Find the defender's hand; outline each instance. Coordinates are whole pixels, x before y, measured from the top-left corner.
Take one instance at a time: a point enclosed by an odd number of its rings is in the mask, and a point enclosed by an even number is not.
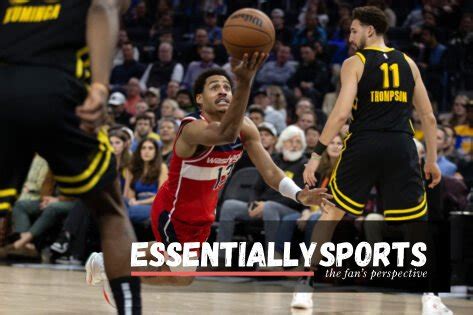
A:
[[[306,187],[298,193],[297,198],[301,203],[307,206],[312,206],[316,205],[323,206],[330,205],[335,206],[328,200],[333,198],[333,196],[327,193],[326,194],[327,190],[326,188],[319,188],[311,189],[310,190],[308,186],[304,186]]]
[[[76,108],[76,115],[81,119],[81,123],[80,128],[87,132],[92,134],[96,133],[96,129],[104,123],[106,118],[106,107],[108,96],[108,89],[103,85],[99,83],[93,83],[91,86],[87,97],[82,105]]]
[[[441,178],[441,173],[437,163],[433,162],[435,163],[426,163],[424,166],[424,171],[426,179],[428,180],[432,179],[431,183],[427,186],[430,188],[433,188],[440,182]]]
[[[315,159],[311,158],[307,163],[305,166],[305,169],[303,173],[303,177],[305,184],[307,184],[312,187],[314,187],[315,186],[317,181],[315,177],[315,173],[317,170],[320,163],[320,160]]]
[[[232,71],[235,75],[237,81],[251,82],[257,71],[265,61],[269,55],[264,53],[255,52],[250,58],[246,52],[243,56],[242,62],[238,60],[231,57],[231,62]]]

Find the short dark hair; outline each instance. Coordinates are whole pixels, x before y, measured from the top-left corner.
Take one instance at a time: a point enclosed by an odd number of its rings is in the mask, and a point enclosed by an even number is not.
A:
[[[254,112],[258,113],[262,115],[262,117],[265,117],[265,113],[261,106],[257,105],[253,104],[255,105],[251,105],[248,109],[248,113],[250,114]]]
[[[198,76],[194,83],[193,88],[193,97],[195,102],[195,100],[197,95],[203,93],[203,92],[207,78],[216,75],[224,76],[229,82],[230,83],[232,90],[233,88],[233,83],[231,78],[228,73],[224,70],[220,68],[213,68],[215,69],[210,69],[205,71]]]
[[[192,93],[187,89],[180,89],[176,94],[176,96],[182,94],[188,95],[192,100]]]
[[[355,20],[355,19],[359,20],[361,24],[373,26],[377,34],[385,34],[388,29],[388,23],[387,18],[384,12],[380,9],[374,6],[364,6],[362,7],[358,7],[353,10],[352,19]]]
[[[422,31],[426,31],[430,33],[430,35],[434,36],[435,38],[437,34],[436,35],[437,31],[436,28],[434,26],[423,24],[421,28]]]
[[[141,120],[147,120],[149,121],[151,126],[153,125],[153,121],[152,118],[145,113],[143,113],[136,116],[136,123]]]

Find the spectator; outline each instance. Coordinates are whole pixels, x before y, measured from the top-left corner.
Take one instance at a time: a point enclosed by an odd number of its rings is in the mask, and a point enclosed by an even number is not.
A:
[[[443,176],[454,176],[457,171],[457,166],[444,155],[444,151],[447,145],[447,132],[443,127],[439,126],[437,128],[437,157],[438,155],[437,163]]]
[[[162,118],[159,123],[159,128],[158,126],[159,134],[161,139],[162,147],[161,145],[162,160],[169,166],[170,158],[173,152],[173,147],[177,132],[178,126],[174,118]]]
[[[40,195],[40,190],[48,172],[48,165],[46,161],[40,156],[36,154],[32,162],[26,179],[23,185],[22,191],[20,196],[18,200],[39,200],[41,196]]]
[[[314,105],[310,99],[305,97],[303,97],[297,102],[295,112],[295,119],[296,123],[301,121],[302,115],[307,112],[313,112],[315,115],[315,121],[318,125],[323,126],[325,125],[326,120],[326,116],[321,110],[317,109],[314,108]]]
[[[255,186],[254,196],[250,197],[250,206],[245,202],[231,199],[225,200],[221,208],[220,223],[217,235],[217,242],[228,242],[232,240],[235,223],[236,220],[264,220],[265,242],[275,242],[280,220],[288,214],[297,213],[302,210],[302,205],[297,203],[290,199],[280,196],[278,192],[266,185],[260,175]],[[292,178],[297,185],[303,186],[303,182],[302,173],[304,169],[304,165],[308,160],[302,155],[305,150],[305,139],[303,131],[294,126],[288,126],[282,133],[277,143],[276,147],[281,153],[273,155],[273,160],[277,166],[283,170],[288,177]]]
[[[145,93],[144,98],[145,101],[148,105],[150,110],[152,110],[158,117],[160,113],[159,103],[160,105],[160,94],[161,96],[160,90],[154,87],[150,87]]]
[[[127,88],[127,98],[125,104],[125,109],[130,115],[135,116],[136,114],[136,104],[141,101],[142,101],[141,94],[140,84],[138,79],[136,78],[132,78],[128,81]]]
[[[311,45],[317,42],[324,44],[326,43],[327,37],[326,31],[320,26],[318,24],[318,20],[316,14],[310,13],[305,15],[305,26],[297,32],[292,43],[292,46]]]
[[[314,14],[321,26],[325,28],[329,21],[329,17],[326,13],[325,2],[318,0],[307,0],[301,10],[302,11],[299,15],[298,19],[299,23],[299,29],[305,27],[306,23],[306,14]]]
[[[131,125],[134,126],[136,122],[136,117],[146,113],[147,112],[149,108],[148,104],[144,101],[141,101],[136,104],[136,116],[131,117],[130,122]],[[152,123],[154,129],[154,122],[153,124]]]
[[[176,113],[178,111],[179,107],[178,103],[174,100],[169,98],[166,98],[161,105],[161,119],[166,118],[175,119]]]
[[[148,41],[149,35],[149,31],[153,23],[152,22],[148,15],[147,9],[145,1],[140,1],[135,7],[131,14],[132,15],[125,19],[125,25],[131,38],[138,43],[143,44]]]
[[[305,129],[305,135],[307,144],[306,153],[305,153],[307,158],[310,158],[312,151],[313,153],[321,133],[322,129],[313,125]]]
[[[279,134],[283,129],[286,128],[286,123],[284,118],[282,114],[274,109],[270,104],[270,100],[265,89],[259,89],[255,94],[253,98],[253,103],[260,106],[263,110],[265,115],[265,121],[273,124]]]
[[[471,99],[467,105],[467,120],[464,125],[459,125],[455,127],[456,137],[456,148],[459,152],[468,162],[472,161],[473,155],[473,102]]]
[[[340,81],[338,80],[335,91],[334,92],[326,93],[322,104],[322,110],[324,114],[328,116],[331,112],[333,108],[334,107],[339,94],[340,93],[341,85]]]
[[[276,152],[275,151],[275,146],[278,139],[276,130],[273,125],[267,122],[264,122],[258,125],[258,129],[260,133],[261,141],[263,146],[270,155],[271,155]]]
[[[205,24],[209,39],[211,45],[212,45],[216,46],[221,44],[222,38],[222,29],[217,24],[217,15],[215,11],[213,10],[209,10],[205,12],[204,19]]]
[[[265,114],[263,109],[258,105],[251,105],[248,110],[248,115],[255,125],[258,126],[264,122]]]
[[[285,25],[284,16],[285,16],[284,11],[278,8],[271,10],[271,19],[273,23],[276,33],[276,42],[278,42],[283,45],[289,45],[292,43],[293,31],[292,29]]]
[[[266,89],[270,102],[275,110],[281,113],[284,119],[286,120],[287,116],[286,107],[287,109],[287,103],[283,90],[280,86],[275,85],[271,85],[266,88]]]
[[[179,83],[171,80],[171,81],[168,82],[166,89],[166,98],[176,100],[177,96],[177,92],[179,91],[180,87]]]
[[[142,223],[149,220],[151,206],[158,190],[167,179],[168,175],[168,167],[163,163],[161,154],[158,147],[157,142],[151,139],[144,139],[138,144],[137,149],[133,154],[130,166],[126,173],[125,191],[125,195],[127,199],[126,203],[130,220],[134,223]]]
[[[126,98],[125,97],[121,92],[116,92],[112,93],[109,99],[108,103],[111,108],[114,122],[118,124],[130,127],[130,120],[131,116],[125,109]]]
[[[193,61],[200,60],[200,51],[202,47],[206,46],[210,46],[211,44],[207,30],[204,28],[197,28],[195,31],[193,41],[191,45],[183,49],[184,53],[182,54],[182,58],[185,63],[189,64]]]
[[[184,69],[182,65],[173,59],[173,48],[171,44],[166,42],[164,42],[159,45],[158,52],[158,60],[147,67],[146,70],[141,78],[140,82],[142,90],[147,88],[145,87],[155,87],[159,89],[164,88],[169,81],[171,80],[175,81],[179,83],[182,81],[184,74]]]
[[[127,42],[122,45],[122,51],[124,60],[122,64],[115,66],[112,70],[110,79],[110,83],[113,85],[120,86],[126,84],[131,78],[136,77],[141,77],[144,72],[146,67],[138,61],[134,59],[134,48],[132,42]]]
[[[389,6],[386,2],[385,0],[369,0],[366,5],[375,6],[384,11],[385,15],[386,15],[389,27],[395,27],[396,25],[397,18],[395,13]]]
[[[187,113],[191,113],[196,111],[197,109],[192,100],[192,95],[190,91],[186,89],[180,89],[177,93],[176,100],[178,103],[180,109],[181,109]]]
[[[202,46],[199,53],[200,57],[200,61],[194,61],[189,64],[186,74],[184,78],[183,82],[188,88],[192,87],[193,83],[200,74],[206,70],[213,68],[219,68],[219,66],[214,63],[215,55],[213,46]]]
[[[124,57],[122,47],[125,43],[129,43],[130,41],[126,30],[123,29],[119,31],[119,39],[118,39],[116,51],[115,56],[113,60],[113,67],[123,64],[124,60]],[[135,46],[133,49],[133,59],[136,60],[140,60],[140,55],[139,51]]]
[[[157,119],[156,118],[156,113],[149,109],[145,112],[145,115],[151,118],[152,122],[152,130],[155,130],[156,126]]]
[[[288,81],[295,72],[296,66],[296,62],[290,60],[291,54],[291,47],[282,45],[278,49],[276,57],[276,61],[272,61],[266,62],[256,76],[256,82],[261,85],[272,85],[270,84],[278,85],[284,87]]]
[[[124,131],[120,130],[114,130],[109,133],[110,142],[114,150],[114,154],[116,159],[116,165],[122,193],[124,192],[125,176],[125,171],[129,164],[131,160],[131,155],[129,149],[128,135]]]
[[[25,249],[31,253],[36,252],[36,247],[32,242],[42,236],[62,219],[66,217],[70,209],[78,202],[73,198],[55,194],[56,188],[52,172],[49,171],[45,179],[41,188],[41,196],[40,200],[27,200],[17,201],[13,207],[12,216],[14,224],[14,233],[19,237],[13,244],[14,250]],[[33,223],[30,221],[36,217]]]
[[[131,145],[131,152],[135,152],[140,142],[145,139],[151,139],[158,143],[160,139],[159,135],[153,132],[153,123],[151,118],[145,114],[141,114],[141,115],[136,117],[136,124],[135,129],[134,138]]]
[[[458,125],[462,125],[466,123],[467,112],[466,109],[469,99],[465,94],[459,94],[455,97],[451,113],[447,113],[440,116],[440,120],[445,124],[450,125],[454,127]]]
[[[301,129],[305,132],[308,128],[317,124],[317,118],[314,112],[309,110],[302,113],[300,115],[295,125]]]
[[[301,62],[291,79],[291,86],[299,90],[301,95],[308,97],[315,100],[321,105],[323,96],[329,89],[330,85],[330,76],[328,66],[322,61],[317,59],[317,52],[311,45],[302,45],[300,48]]]

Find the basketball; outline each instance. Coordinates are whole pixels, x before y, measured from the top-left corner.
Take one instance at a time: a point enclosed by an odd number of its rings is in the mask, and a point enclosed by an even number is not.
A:
[[[233,13],[225,22],[222,32],[223,45],[224,45],[229,55],[238,59],[242,59],[244,53],[247,53],[250,57],[255,51],[269,53],[274,45],[275,37],[275,30],[272,22],[266,14],[258,10],[249,8],[244,8]]]

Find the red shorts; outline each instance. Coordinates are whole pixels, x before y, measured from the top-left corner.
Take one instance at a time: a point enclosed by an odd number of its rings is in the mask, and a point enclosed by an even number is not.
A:
[[[182,244],[190,242],[197,242],[202,243],[206,241],[210,234],[212,224],[200,225],[193,225],[174,219],[170,212],[164,209],[155,207],[156,201],[151,212],[151,222],[153,233],[157,242],[161,242],[167,246],[173,242],[178,242]]]

